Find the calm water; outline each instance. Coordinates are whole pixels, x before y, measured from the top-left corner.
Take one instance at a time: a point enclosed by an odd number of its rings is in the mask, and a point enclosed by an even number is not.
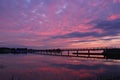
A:
[[[84,59],[73,57],[59,57],[55,56],[37,55],[31,55],[33,54],[25,55],[14,55],[11,54],[7,55],[0,55],[0,80],[120,80],[120,61],[107,60],[93,59]]]

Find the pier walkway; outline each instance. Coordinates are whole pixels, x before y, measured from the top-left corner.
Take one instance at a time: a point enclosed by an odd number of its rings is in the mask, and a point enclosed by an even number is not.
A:
[[[37,50],[35,53],[43,55],[46,55],[59,56],[74,57],[78,57],[93,58],[116,58],[114,59],[119,58],[120,60],[120,48],[77,48],[79,49],[76,48],[74,49],[46,49],[42,50],[44,49],[40,50]],[[108,53],[109,51],[109,55]]]

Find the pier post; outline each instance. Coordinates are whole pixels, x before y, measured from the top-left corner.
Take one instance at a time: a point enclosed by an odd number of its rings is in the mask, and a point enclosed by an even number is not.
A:
[[[88,50],[88,57],[90,57],[90,50]]]
[[[78,56],[78,49],[77,51],[77,58]]]
[[[40,53],[41,54],[43,54],[42,49]]]
[[[50,52],[51,56],[52,54],[52,49]]]
[[[69,55],[69,49],[68,51],[68,57]]]
[[[61,57],[62,55],[62,50],[61,52]]]

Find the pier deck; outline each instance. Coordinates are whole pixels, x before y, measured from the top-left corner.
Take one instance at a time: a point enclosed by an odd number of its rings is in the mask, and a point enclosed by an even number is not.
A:
[[[114,56],[114,59],[117,59],[115,58],[120,59],[120,48],[81,48],[79,49],[51,49],[41,50],[37,50],[36,53],[44,55],[60,56],[64,56],[68,57],[66,56],[71,57],[78,57],[93,58],[109,58],[107,57],[108,55],[108,53],[111,49],[112,51],[109,55],[113,54],[112,55],[117,53],[117,57]]]

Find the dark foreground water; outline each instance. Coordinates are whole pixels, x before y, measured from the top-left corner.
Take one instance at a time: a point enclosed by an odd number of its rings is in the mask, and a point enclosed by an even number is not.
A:
[[[5,54],[7,55],[0,55],[0,80],[120,80],[120,61],[109,60],[93,59],[84,59],[73,57],[59,57],[55,56],[37,55],[31,55],[33,54],[25,55],[16,55],[8,54],[10,55]]]

